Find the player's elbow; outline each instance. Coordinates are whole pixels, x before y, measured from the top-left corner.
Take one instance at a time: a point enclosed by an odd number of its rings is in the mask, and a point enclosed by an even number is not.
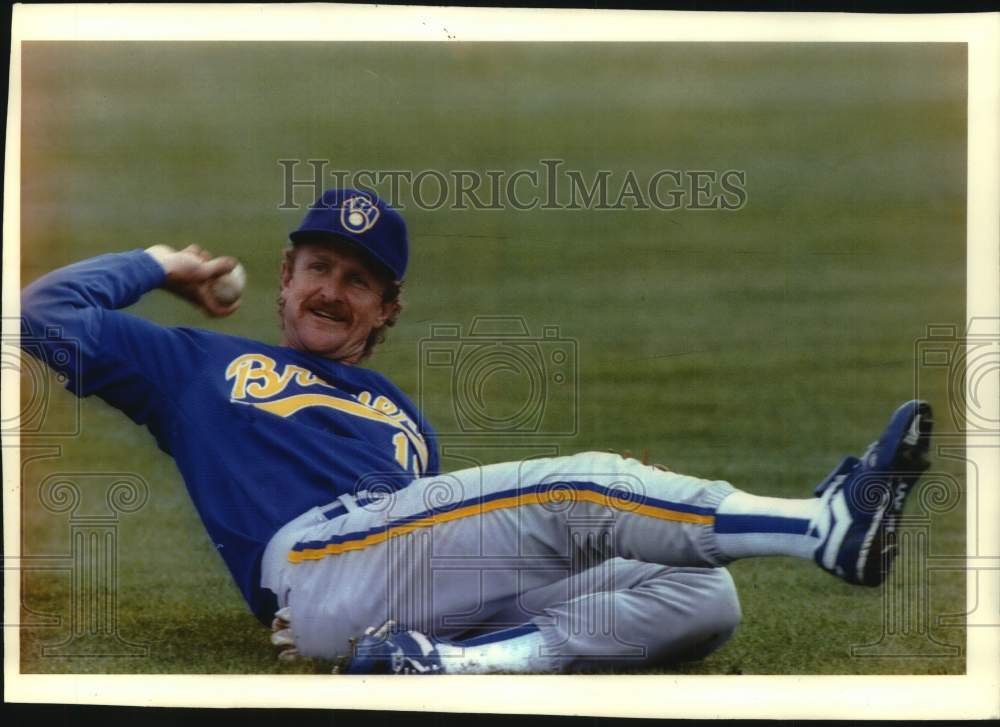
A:
[[[62,286],[58,285],[53,275],[49,274],[35,281],[22,290],[21,301],[22,332],[29,337],[44,337],[47,329],[56,328],[64,328],[78,313],[71,298],[62,290]]]
[[[73,391],[78,382],[82,351],[87,342],[91,339],[89,325],[91,318],[88,311],[81,309],[59,292],[58,286],[48,285],[45,277],[24,288],[21,297],[20,346],[23,352],[51,368]]]

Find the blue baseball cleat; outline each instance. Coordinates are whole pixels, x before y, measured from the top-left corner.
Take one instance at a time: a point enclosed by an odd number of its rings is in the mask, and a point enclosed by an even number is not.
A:
[[[353,653],[344,669],[335,671],[339,673],[352,674],[439,674],[444,672],[440,656],[436,649],[434,641],[419,631],[403,629],[390,620],[377,629],[369,626],[362,639],[352,646]]]
[[[907,497],[916,482],[929,465],[927,458],[933,425],[931,406],[924,401],[910,401],[898,408],[878,440],[870,446],[861,458],[848,457],[816,488],[815,494],[823,500],[824,517],[816,523],[814,532],[822,539],[813,556],[820,567],[850,583],[876,587],[884,581],[896,553],[895,531]]]

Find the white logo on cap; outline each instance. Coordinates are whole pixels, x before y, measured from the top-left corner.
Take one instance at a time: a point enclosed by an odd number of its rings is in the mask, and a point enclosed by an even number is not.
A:
[[[344,228],[353,233],[360,234],[372,228],[380,217],[380,210],[367,197],[355,196],[346,200],[341,207],[341,222]]]

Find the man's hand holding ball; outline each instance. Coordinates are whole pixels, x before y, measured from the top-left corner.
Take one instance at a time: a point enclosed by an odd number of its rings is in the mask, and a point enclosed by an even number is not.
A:
[[[190,245],[179,251],[165,245],[154,245],[145,251],[162,266],[166,276],[163,287],[200,308],[208,315],[214,317],[228,316],[238,309],[246,282],[246,271],[236,258],[229,256],[214,257],[198,245]]]

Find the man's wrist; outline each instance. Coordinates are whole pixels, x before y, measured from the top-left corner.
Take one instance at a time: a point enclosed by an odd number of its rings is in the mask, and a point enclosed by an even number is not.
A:
[[[169,275],[170,271],[169,259],[176,251],[168,245],[158,244],[145,249],[145,252],[157,262],[163,270],[165,275]]]

